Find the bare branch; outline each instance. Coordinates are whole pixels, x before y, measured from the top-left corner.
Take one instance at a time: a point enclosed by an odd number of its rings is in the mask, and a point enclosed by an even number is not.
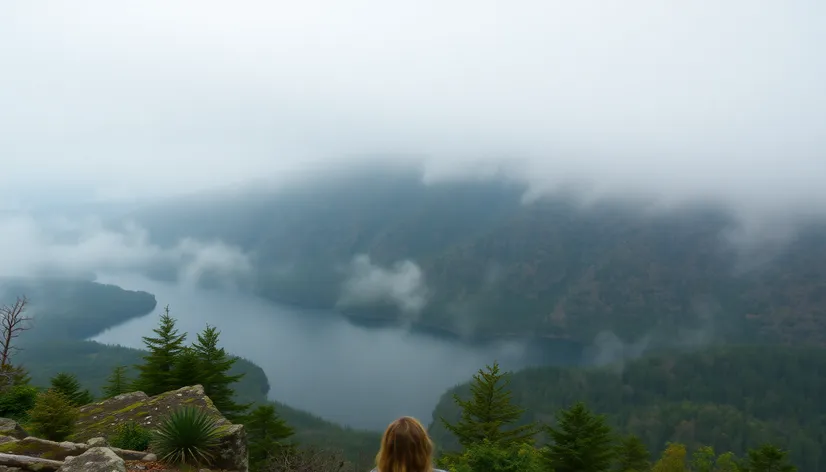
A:
[[[311,448],[301,448],[297,450],[289,450],[272,458],[262,469],[267,472],[348,472],[353,470],[352,465],[347,463],[340,452],[336,451]]]
[[[25,315],[26,307],[28,303],[28,299],[24,296],[17,298],[15,302],[11,305],[4,305],[0,306],[0,368],[9,366],[11,354],[20,349],[13,345],[13,340],[19,336],[22,332],[31,328],[31,324],[32,318]]]

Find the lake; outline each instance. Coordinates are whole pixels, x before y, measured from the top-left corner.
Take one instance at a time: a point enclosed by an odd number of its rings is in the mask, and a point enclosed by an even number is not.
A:
[[[480,368],[497,360],[504,369],[513,370],[540,364],[569,364],[579,362],[577,348],[569,345],[553,345],[514,341],[471,343],[454,338],[394,326],[377,327],[356,325],[334,312],[311,311],[275,304],[250,295],[234,292],[203,289],[156,281],[139,275],[98,275],[98,281],[131,290],[142,290],[155,294],[159,307],[152,313],[111,328],[93,338],[97,342],[143,348],[141,337],[151,333],[165,305],[169,304],[171,315],[177,319],[179,329],[193,336],[208,323],[221,329],[221,342],[228,352],[248,359],[262,367],[271,385],[270,398],[312,413],[332,421],[357,428],[382,429],[397,416],[412,415],[429,424],[433,408],[446,390],[469,379]]]

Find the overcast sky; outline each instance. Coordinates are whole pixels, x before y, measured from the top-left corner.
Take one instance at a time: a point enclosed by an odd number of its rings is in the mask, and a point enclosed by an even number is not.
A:
[[[610,192],[648,191],[673,197],[716,196],[762,208],[826,208],[826,2],[819,0],[712,0],[538,1],[441,0],[217,1],[3,0],[0,5],[0,184],[7,195],[53,195],[70,187],[105,198],[192,190],[273,174],[365,154],[387,153],[421,155],[431,160],[433,175],[473,171],[476,159],[520,162],[506,168],[528,175],[541,187],[569,178],[588,179],[596,190]]]

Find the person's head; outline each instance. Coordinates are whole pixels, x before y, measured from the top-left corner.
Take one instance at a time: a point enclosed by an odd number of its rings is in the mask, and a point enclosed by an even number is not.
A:
[[[433,472],[432,463],[433,445],[425,429],[420,422],[411,417],[403,417],[394,421],[388,426],[383,435],[379,452],[376,458],[377,472]]]

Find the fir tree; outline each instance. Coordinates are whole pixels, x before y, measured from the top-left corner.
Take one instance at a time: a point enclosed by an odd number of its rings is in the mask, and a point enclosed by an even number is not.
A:
[[[173,376],[174,388],[178,388],[202,384],[204,377],[201,363],[197,352],[192,347],[185,347],[177,356],[173,370]]]
[[[507,390],[508,380],[505,375],[500,373],[498,363],[494,362],[493,366],[486,366],[487,371],[480,370],[474,375],[471,387],[471,399],[463,400],[454,394],[454,401],[462,409],[461,418],[456,424],[452,424],[443,418],[439,418],[444,426],[456,436],[461,444],[466,447],[488,440],[492,444],[501,447],[506,447],[517,444],[531,442],[538,430],[534,423],[503,429],[517,422],[525,410],[511,403],[512,392]]]
[[[294,434],[294,430],[279,416],[273,405],[262,405],[253,410],[245,417],[244,424],[248,436],[249,462],[255,469],[259,465],[264,463],[272,457],[278,456],[289,445],[284,442]]]
[[[33,408],[29,414],[29,422],[37,436],[54,441],[63,441],[74,432],[78,416],[78,412],[69,399],[55,389],[50,389],[45,392],[38,394]]]
[[[214,327],[207,325],[203,332],[197,335],[197,342],[193,344],[192,348],[197,355],[200,363],[200,383],[204,388],[205,393],[212,401],[218,410],[225,416],[230,419],[238,417],[249,408],[249,404],[239,404],[234,401],[235,392],[230,385],[240,380],[244,374],[228,375],[230,370],[237,360],[227,355],[224,348],[218,346],[220,332]]]
[[[179,334],[175,326],[176,320],[169,315],[168,305],[161,316],[159,327],[153,330],[157,337],[143,337],[143,341],[149,353],[143,357],[145,363],[136,366],[140,374],[135,383],[135,389],[142,391],[150,396],[156,395],[174,389],[175,385],[173,370],[177,357],[182,351],[186,333]]]
[[[797,468],[791,464],[788,458],[788,452],[770,444],[764,444],[757,448],[748,451],[745,466],[741,469],[745,472],[796,472]]]
[[[60,393],[74,406],[82,406],[91,403],[95,400],[88,390],[82,389],[76,377],[72,374],[63,373],[59,373],[50,380],[51,388]]]
[[[130,382],[126,376],[127,366],[116,366],[108,378],[103,388],[104,398],[111,398],[131,391]]]
[[[578,402],[568,409],[559,411],[556,416],[557,423],[555,427],[548,427],[547,431],[552,442],[543,453],[546,464],[556,472],[600,472],[610,470],[615,455],[611,430],[603,416],[594,414],[588,410],[582,402]]]
[[[650,469],[650,455],[645,445],[638,436],[630,434],[622,437],[619,441],[616,448],[616,470],[619,472],[644,472]]]

